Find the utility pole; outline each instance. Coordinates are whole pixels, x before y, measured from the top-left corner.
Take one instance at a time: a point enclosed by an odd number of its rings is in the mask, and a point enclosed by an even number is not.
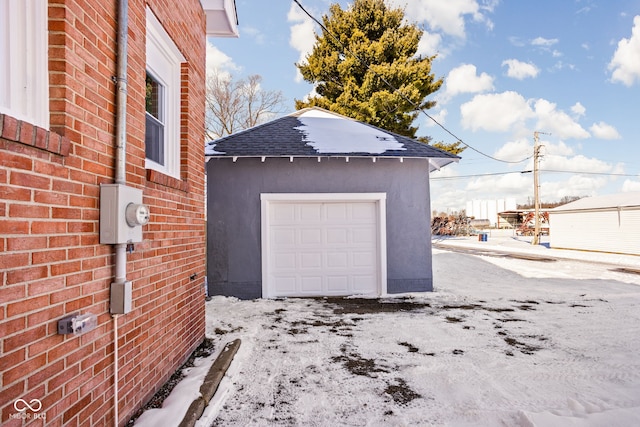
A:
[[[534,135],[534,153],[533,162],[534,184],[534,214],[535,222],[534,235],[531,244],[534,245],[538,245],[539,243],[540,226],[539,213],[540,206],[539,197],[539,132],[535,130]]]
[[[539,134],[547,134],[542,132],[534,131],[534,149],[533,162],[534,184],[534,208],[535,222],[534,235],[531,244],[536,245],[540,244],[539,238],[541,233],[540,220],[540,210],[539,187],[539,165],[540,155]]]

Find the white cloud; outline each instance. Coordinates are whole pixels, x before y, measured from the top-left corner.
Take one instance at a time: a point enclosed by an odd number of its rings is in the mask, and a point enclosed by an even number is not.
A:
[[[522,138],[515,141],[508,142],[496,151],[492,156],[501,160],[510,161],[518,161],[523,159],[533,154],[533,144],[526,139]]]
[[[422,36],[418,44],[416,55],[427,56],[432,56],[436,54],[440,57],[446,56],[446,52],[441,52],[440,47],[442,40],[441,35],[436,33],[431,33],[424,31]]]
[[[563,139],[572,138],[580,139],[589,137],[590,135],[587,131],[583,129],[581,125],[575,121],[566,113],[556,109],[556,104],[543,99],[538,99],[534,105],[535,111],[538,121],[535,128],[544,132],[549,132],[558,137]]]
[[[532,187],[532,178],[527,174],[523,174],[519,172],[516,172],[497,176],[487,176],[479,177],[469,182],[465,189],[473,193],[480,192],[489,192],[501,195],[500,198],[519,195],[523,194],[523,190]]]
[[[623,183],[621,191],[624,192],[633,192],[640,191],[640,180],[638,181],[634,181],[629,179],[625,179]]]
[[[244,27],[243,30],[243,34],[245,34],[254,39],[257,44],[262,45],[265,43],[265,34],[263,33],[258,29],[254,27]]]
[[[511,91],[501,93],[477,95],[470,101],[461,105],[460,109],[462,117],[461,120],[464,128],[470,128],[475,131],[481,129],[489,131],[499,131],[506,132],[524,124],[525,120],[534,116],[534,114],[527,101],[518,93]]]
[[[612,71],[611,80],[614,82],[620,82],[627,86],[632,86],[636,81],[640,82],[640,14],[634,17],[632,32],[632,36],[628,39],[624,38],[618,42],[617,48],[607,68]]]
[[[444,95],[445,101],[456,95],[464,93],[478,93],[487,91],[493,89],[493,77],[484,72],[477,76],[477,70],[475,65],[469,64],[464,64],[451,70],[445,79],[446,85]]]
[[[540,70],[532,63],[527,63],[520,61],[516,59],[507,59],[502,62],[502,66],[508,65],[507,76],[515,79],[522,80],[529,77],[534,78],[538,75]]]
[[[531,42],[532,45],[537,46],[548,47],[556,44],[560,41],[557,39],[547,39],[542,37],[538,37],[534,39]]]
[[[578,118],[584,116],[585,112],[586,114],[586,109],[580,102],[576,102],[571,108],[571,110],[574,115],[574,117]]]
[[[616,128],[604,122],[601,121],[593,124],[589,129],[592,133],[594,137],[607,140],[619,139],[622,137],[616,129]]]
[[[292,23],[290,30],[290,38],[289,45],[299,52],[299,58],[298,62],[302,63],[306,61],[306,57],[312,52],[315,42],[314,21],[310,18],[292,2],[287,17],[288,22]],[[296,69],[296,81],[300,82],[303,80],[300,72]]]
[[[440,109],[440,110],[434,113],[430,112],[428,112],[430,116],[442,125],[444,125],[446,121],[446,117],[448,113],[447,109]],[[436,123],[432,120],[428,118],[424,118],[424,125],[427,127],[431,127],[436,126]]]
[[[207,42],[206,49],[206,68],[207,72],[217,71],[220,74],[228,74],[233,71],[238,71],[241,67],[234,63],[231,57],[227,55],[209,42]]]
[[[432,0],[413,0],[409,2],[405,0],[388,0],[389,4],[394,7],[399,7],[404,9],[406,18],[411,22],[426,22],[433,31],[441,31],[445,34],[461,38],[465,38],[466,34],[465,29],[465,17],[470,16],[473,21],[480,22],[485,22],[489,28],[492,28],[493,23],[481,12],[485,10],[491,13],[495,6],[495,2],[485,2],[481,8],[477,0],[450,0],[446,1]]]

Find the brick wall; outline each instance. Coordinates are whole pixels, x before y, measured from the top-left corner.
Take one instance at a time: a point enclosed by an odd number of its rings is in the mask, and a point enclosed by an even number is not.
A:
[[[115,86],[111,78],[116,72],[117,0],[49,0],[49,35],[50,131],[0,114],[0,425],[23,425],[23,420],[13,418],[15,399],[40,399],[46,419],[26,419],[26,425],[77,426],[114,425],[114,323],[109,311],[109,288],[114,276],[113,246],[99,244],[99,185],[114,180]],[[127,185],[143,189],[144,202],[150,206],[151,221],[144,229],[144,239],[127,258],[127,279],[133,280],[133,311],[119,317],[119,424],[123,425],[134,412],[150,398],[204,337],[204,303],[203,284],[205,268],[204,186],[204,69],[205,53],[204,18],[199,0],[182,0],[179,8],[173,1],[129,0],[129,45],[127,139]],[[145,7],[148,3],[187,60],[182,67],[181,108],[181,180],[144,168]],[[97,314],[98,328],[79,337],[56,334],[57,320],[74,312]]]

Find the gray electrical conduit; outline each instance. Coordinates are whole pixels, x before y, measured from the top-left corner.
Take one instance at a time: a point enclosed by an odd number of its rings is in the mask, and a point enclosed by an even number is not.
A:
[[[118,5],[117,72],[115,81],[116,85],[116,139],[115,184],[126,184],[126,141],[127,85],[128,47],[128,0],[119,0]],[[119,399],[119,385],[118,376],[119,372],[118,349],[118,315],[113,313],[114,343],[114,426],[118,427],[119,421],[118,403]],[[126,244],[115,244],[115,283],[124,283],[126,279]]]

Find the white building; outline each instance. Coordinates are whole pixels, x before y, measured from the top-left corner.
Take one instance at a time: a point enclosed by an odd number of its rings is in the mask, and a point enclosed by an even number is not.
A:
[[[517,206],[515,198],[509,198],[505,199],[485,200],[477,200],[467,201],[466,206],[466,216],[473,217],[478,220],[489,220],[491,226],[496,227],[498,223],[498,213],[506,211],[511,211],[516,210]]]
[[[550,246],[556,248],[573,249],[606,252],[640,255],[640,192],[625,193],[586,198],[549,210],[551,231],[550,236]]]

